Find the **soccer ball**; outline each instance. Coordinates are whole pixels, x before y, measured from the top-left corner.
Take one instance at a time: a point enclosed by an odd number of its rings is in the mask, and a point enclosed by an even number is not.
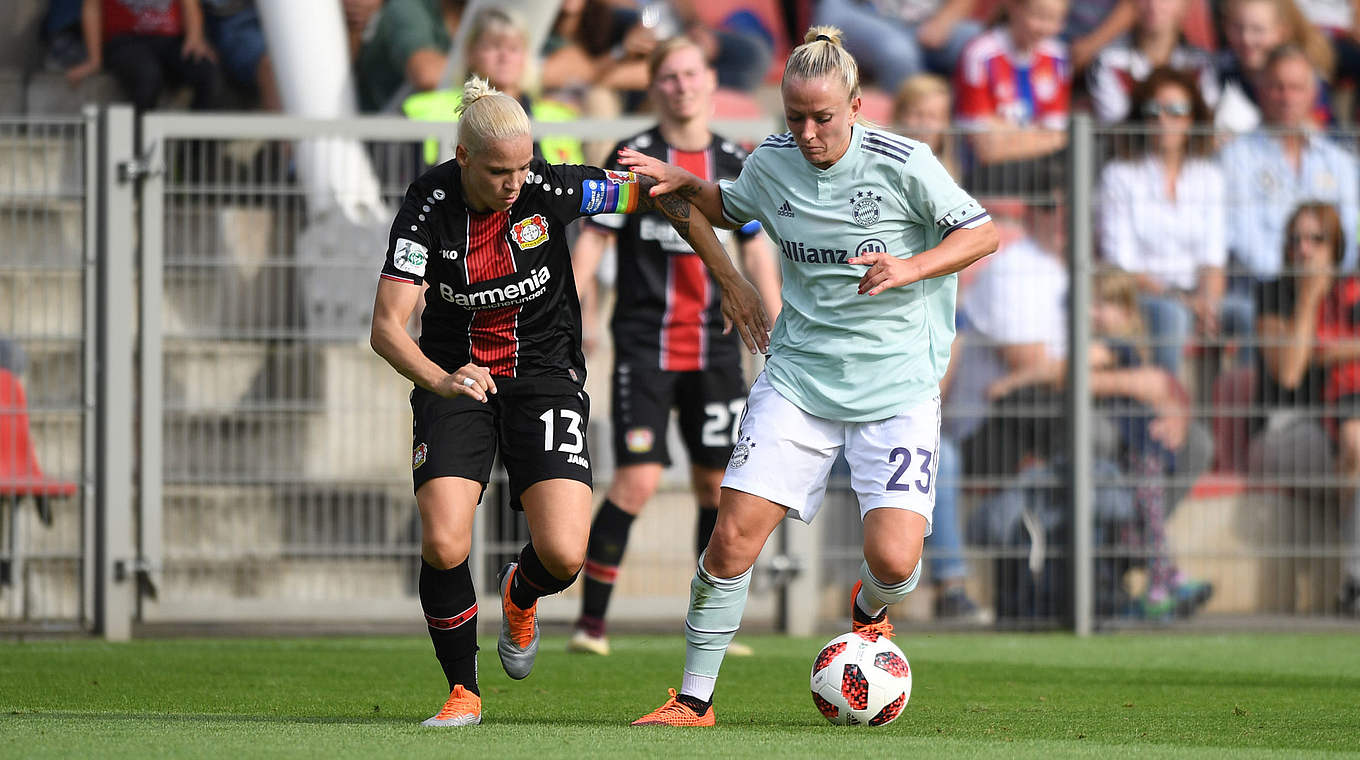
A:
[[[909,665],[902,651],[886,637],[873,633],[868,634],[848,633],[831,640],[818,653],[813,664],[810,682],[812,698],[819,711],[834,725],[887,725],[900,715],[910,696],[912,681]]]

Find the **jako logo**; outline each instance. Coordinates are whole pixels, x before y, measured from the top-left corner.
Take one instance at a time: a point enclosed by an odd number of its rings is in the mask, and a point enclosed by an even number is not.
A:
[[[845,263],[849,252],[845,249],[818,248],[791,241],[783,241],[781,247],[784,257],[792,261],[806,263]]]
[[[545,287],[550,278],[550,273],[546,266],[535,270],[519,282],[467,293],[455,293],[451,285],[441,283],[439,287],[440,294],[445,300],[467,309],[477,309],[496,308],[524,303],[542,296],[546,292]]]

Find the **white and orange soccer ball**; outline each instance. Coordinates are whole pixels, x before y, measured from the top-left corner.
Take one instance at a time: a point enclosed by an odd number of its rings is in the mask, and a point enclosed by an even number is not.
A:
[[[830,641],[820,650],[813,663],[810,685],[813,700],[818,709],[831,723],[839,725],[887,725],[899,716],[910,698],[912,679],[909,665],[903,652],[886,637],[876,634],[847,633]]]

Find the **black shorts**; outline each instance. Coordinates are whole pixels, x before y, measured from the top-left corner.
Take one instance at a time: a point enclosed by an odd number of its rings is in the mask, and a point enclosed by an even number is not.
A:
[[[682,436],[692,464],[713,469],[724,469],[735,441],[748,390],[739,361],[726,363],[703,370],[683,372],[661,370],[653,364],[641,364],[624,359],[616,362],[613,376],[611,413],[614,454],[618,465],[657,463],[667,466],[671,463],[667,445],[667,431],[671,408],[677,407]]]
[[[498,451],[509,476],[511,506],[521,510],[520,496],[529,487],[544,480],[566,478],[592,486],[590,458],[586,437],[590,398],[579,385],[564,378],[519,378],[495,377],[498,393],[490,394],[486,404],[464,395],[449,400],[417,386],[410,395],[413,414],[413,480],[416,491],[426,482],[437,477],[459,477],[483,483],[483,490],[490,477],[495,457]]]

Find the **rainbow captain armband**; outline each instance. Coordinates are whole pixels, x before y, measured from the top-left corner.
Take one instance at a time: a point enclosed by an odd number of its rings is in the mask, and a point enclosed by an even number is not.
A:
[[[630,172],[606,171],[604,180],[589,179],[582,181],[580,210],[583,214],[624,213],[633,213],[637,208],[642,191],[636,175]]]

